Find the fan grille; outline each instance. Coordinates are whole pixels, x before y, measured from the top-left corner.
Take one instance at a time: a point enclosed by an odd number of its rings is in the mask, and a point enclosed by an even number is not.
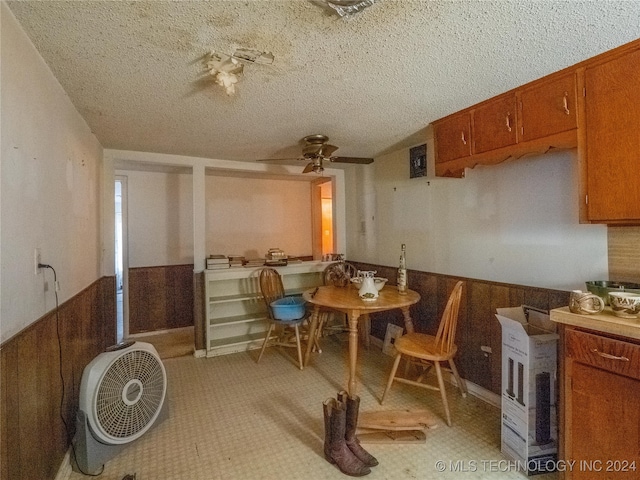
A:
[[[133,350],[117,358],[106,371],[100,383],[95,395],[95,409],[98,425],[105,435],[115,439],[126,438],[144,433],[151,425],[163,402],[165,390],[165,375],[163,366],[157,357],[151,353],[143,350]]]

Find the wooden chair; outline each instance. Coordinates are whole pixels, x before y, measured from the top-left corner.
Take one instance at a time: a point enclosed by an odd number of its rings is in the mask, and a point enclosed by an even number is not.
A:
[[[352,278],[357,276],[358,271],[352,264],[342,261],[328,265],[323,272],[323,284],[346,288],[350,283]],[[337,312],[328,308],[322,308],[320,312],[320,318],[317,339],[332,333],[348,332],[348,328],[346,321],[346,315]],[[338,315],[342,316],[342,323],[336,323],[335,320]]]
[[[449,407],[440,362],[448,362],[450,370],[453,374],[463,397],[466,397],[467,392],[466,385],[459,375],[453,359],[457,351],[457,347],[454,343],[463,282],[459,281],[455,286],[448,300],[436,336],[412,332],[409,332],[396,340],[394,345],[398,353],[397,354],[386,386],[380,404],[384,402],[385,397],[394,380],[399,382],[433,390],[440,391],[446,417],[447,425],[452,426]],[[421,365],[423,370],[415,381],[405,378],[397,377],[396,374],[400,361],[404,355],[410,363]],[[421,382],[432,366],[435,367],[438,383],[438,387]]]
[[[260,271],[259,278],[259,283],[262,296],[266,305],[270,324],[258,358],[257,363],[260,361],[267,345],[290,347],[297,347],[299,370],[303,370],[303,364],[302,351],[300,337],[300,326],[306,318],[306,314],[299,319],[291,320],[281,320],[274,317],[273,311],[271,303],[285,296],[285,292],[280,274],[274,268],[264,268]],[[274,341],[271,338],[274,328],[279,328],[280,331],[278,336]],[[293,329],[294,340],[288,329]]]

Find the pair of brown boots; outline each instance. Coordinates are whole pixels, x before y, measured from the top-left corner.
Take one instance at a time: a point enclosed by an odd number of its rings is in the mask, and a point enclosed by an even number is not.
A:
[[[361,446],[356,436],[357,423],[360,400],[359,396],[349,396],[346,391],[340,391],[336,398],[329,398],[323,402],[325,431],[324,452],[325,457],[331,464],[336,464],[342,473],[351,476],[364,476],[371,472],[370,467],[378,465],[378,461]]]

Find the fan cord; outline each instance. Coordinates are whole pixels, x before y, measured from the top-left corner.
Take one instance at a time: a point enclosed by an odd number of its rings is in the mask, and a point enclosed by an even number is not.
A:
[[[57,283],[57,275],[55,270],[51,265],[45,264],[39,264],[37,267],[49,269],[53,272],[54,278],[55,308],[57,341],[58,345],[59,363],[59,374],[61,382],[60,416],[60,418],[64,426],[66,437],[66,441],[71,446],[73,454],[74,460],[76,456],[75,447],[72,440],[70,438],[70,432],[69,427],[64,415],[65,386],[63,369],[62,344],[60,332],[59,301]],[[92,476],[98,476],[102,474],[104,470],[104,464],[99,474],[91,474],[83,472],[76,461],[76,465],[78,469],[83,475]]]

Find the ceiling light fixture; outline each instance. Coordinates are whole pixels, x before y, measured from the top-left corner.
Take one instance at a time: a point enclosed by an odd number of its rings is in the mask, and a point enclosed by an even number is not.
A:
[[[341,17],[345,18],[349,18],[365,9],[366,8],[374,4],[377,0],[326,0],[326,3],[338,13]]]
[[[227,95],[233,95],[235,92],[235,85],[238,81],[238,75],[242,75],[243,71],[244,65],[234,58],[228,55],[211,51],[205,58],[204,62],[206,70],[214,79],[216,83],[225,89]]]
[[[245,48],[237,48],[232,55],[212,51],[204,57],[204,63],[207,71],[214,79],[215,83],[223,87],[228,95],[233,95],[235,92],[235,85],[239,80],[239,76],[243,74],[244,68],[244,62],[259,64],[272,64],[275,58],[271,52],[262,52],[257,50]]]

